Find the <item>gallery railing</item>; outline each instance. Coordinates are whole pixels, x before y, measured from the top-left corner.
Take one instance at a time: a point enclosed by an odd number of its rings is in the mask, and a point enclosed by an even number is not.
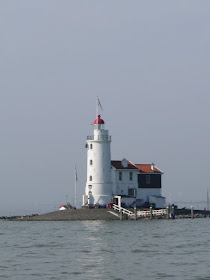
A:
[[[87,136],[87,140],[92,140],[107,141],[111,141],[111,136],[107,135],[96,135],[98,136],[92,135],[94,136]]]

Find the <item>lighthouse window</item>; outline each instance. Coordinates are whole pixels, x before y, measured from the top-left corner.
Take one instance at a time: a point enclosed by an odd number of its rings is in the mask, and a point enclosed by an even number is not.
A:
[[[92,176],[91,177],[90,175],[89,180],[92,181]]]
[[[134,180],[133,179],[133,173],[131,172],[129,173],[130,181]]]
[[[94,148],[93,147],[92,143],[91,145],[90,143],[90,149]]]
[[[90,165],[93,165],[93,161],[91,159],[90,161]]]
[[[119,180],[122,180],[122,172],[119,172]]]

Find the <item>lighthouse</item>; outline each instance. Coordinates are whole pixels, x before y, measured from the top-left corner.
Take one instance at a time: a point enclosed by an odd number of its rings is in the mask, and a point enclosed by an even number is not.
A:
[[[112,200],[111,160],[111,150],[110,152],[111,137],[108,132],[105,128],[105,123],[99,114],[97,118],[94,122],[94,132],[92,136],[87,136],[86,144],[87,152],[87,178],[85,191],[85,195],[83,195],[83,205],[101,205],[109,204]]]

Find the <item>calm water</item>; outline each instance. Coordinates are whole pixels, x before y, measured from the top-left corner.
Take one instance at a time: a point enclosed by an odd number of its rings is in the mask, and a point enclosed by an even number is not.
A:
[[[205,280],[210,279],[210,255],[209,251],[210,235],[210,219],[182,219],[184,220],[130,221],[97,221],[55,222],[0,222],[0,279],[24,279],[28,280],[43,279],[114,279],[118,280],[123,279],[174,279]]]

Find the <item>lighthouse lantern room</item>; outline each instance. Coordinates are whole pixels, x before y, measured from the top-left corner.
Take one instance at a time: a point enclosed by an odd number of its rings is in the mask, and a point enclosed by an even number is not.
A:
[[[94,135],[87,137],[86,145],[87,149],[87,179],[85,191],[85,195],[83,195],[83,205],[97,205],[95,204],[102,205],[109,204],[112,200],[111,165],[111,154],[110,150],[111,136],[110,137],[107,130],[105,130],[105,124],[100,115],[98,117],[94,122]]]

